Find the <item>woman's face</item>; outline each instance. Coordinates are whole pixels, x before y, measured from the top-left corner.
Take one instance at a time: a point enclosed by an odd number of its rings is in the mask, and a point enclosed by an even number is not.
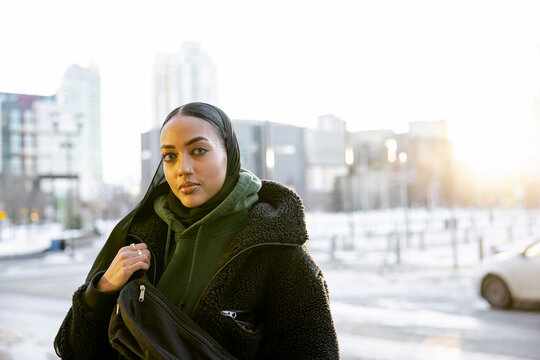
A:
[[[161,151],[163,159],[165,177],[171,189],[184,206],[191,208],[202,205],[216,194],[221,188],[225,180],[227,165],[227,157],[225,148],[216,128],[208,122],[195,117],[177,114],[167,122],[162,129],[160,137]]]

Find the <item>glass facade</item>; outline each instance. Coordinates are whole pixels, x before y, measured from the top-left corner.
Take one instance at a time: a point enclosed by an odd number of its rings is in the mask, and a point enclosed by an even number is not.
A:
[[[20,130],[22,126],[22,117],[21,110],[17,108],[12,108],[9,113],[8,121],[9,123],[9,129],[12,130]]]
[[[9,170],[10,174],[17,175],[22,175],[23,171],[22,166],[22,158],[19,156],[11,156],[9,160]]]
[[[22,144],[23,144],[22,139],[22,135],[19,133],[11,133],[9,136],[9,149],[11,154],[19,154],[21,153],[23,149]]]
[[[31,95],[8,93],[0,93],[1,136],[0,147],[1,152],[0,165],[0,172],[16,175],[35,176],[36,172],[36,162],[37,144],[36,139],[37,135],[36,120],[34,105],[36,101],[54,101],[55,96],[47,96]]]

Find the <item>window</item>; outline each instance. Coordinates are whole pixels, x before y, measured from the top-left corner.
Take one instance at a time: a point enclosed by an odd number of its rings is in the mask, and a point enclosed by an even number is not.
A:
[[[19,134],[11,134],[9,137],[9,152],[14,153],[18,153],[22,152],[22,136]]]
[[[10,173],[14,175],[21,175],[22,173],[22,162],[21,158],[17,156],[18,157],[11,157],[11,160],[10,158],[9,163]]]
[[[25,153],[35,153],[36,149],[36,136],[34,135],[26,135],[24,138],[24,147]]]
[[[25,160],[24,167],[25,167],[24,171],[25,175],[31,176],[35,175],[35,163],[34,159],[30,158],[26,158]]]
[[[22,120],[21,110],[19,109],[11,109],[10,113],[9,114],[9,127],[12,129],[19,129],[21,128]]]
[[[25,109],[23,113],[23,118],[24,122],[26,125],[31,124],[35,124],[35,120],[33,112],[31,109]]]

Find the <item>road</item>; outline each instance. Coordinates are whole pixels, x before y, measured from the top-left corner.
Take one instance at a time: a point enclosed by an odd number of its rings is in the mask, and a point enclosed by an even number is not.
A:
[[[78,250],[74,256],[68,253],[51,253],[42,258],[32,259],[8,260],[0,261],[0,288],[2,289],[0,297],[0,360],[27,360],[57,359],[53,349],[53,340],[60,325],[71,304],[71,296],[84,279],[98,250],[97,247],[90,246]]]
[[[344,359],[468,359],[481,360],[540,359],[540,304],[518,304],[510,310],[494,310],[475,293],[473,285],[473,269],[397,269],[383,274],[376,272],[362,271],[334,266],[327,267],[326,275],[332,297],[334,319],[337,327]]]
[[[395,268],[383,273],[370,269],[364,269],[333,263],[321,263],[330,289],[333,313],[340,342],[343,359],[466,359],[481,360],[540,359],[540,307],[523,305],[508,311],[493,310],[475,294],[471,284],[472,274],[469,268],[456,271],[449,269],[407,269]],[[0,360],[57,359],[51,346],[56,332],[70,305],[71,295],[83,281],[97,251],[97,247],[80,248],[75,258],[63,253],[48,255],[40,259],[0,261]]]

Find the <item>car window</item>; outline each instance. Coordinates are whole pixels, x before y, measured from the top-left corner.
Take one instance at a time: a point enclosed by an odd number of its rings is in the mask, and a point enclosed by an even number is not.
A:
[[[529,258],[536,257],[540,257],[540,242],[536,242],[536,243],[529,247],[525,250],[525,256]]]

